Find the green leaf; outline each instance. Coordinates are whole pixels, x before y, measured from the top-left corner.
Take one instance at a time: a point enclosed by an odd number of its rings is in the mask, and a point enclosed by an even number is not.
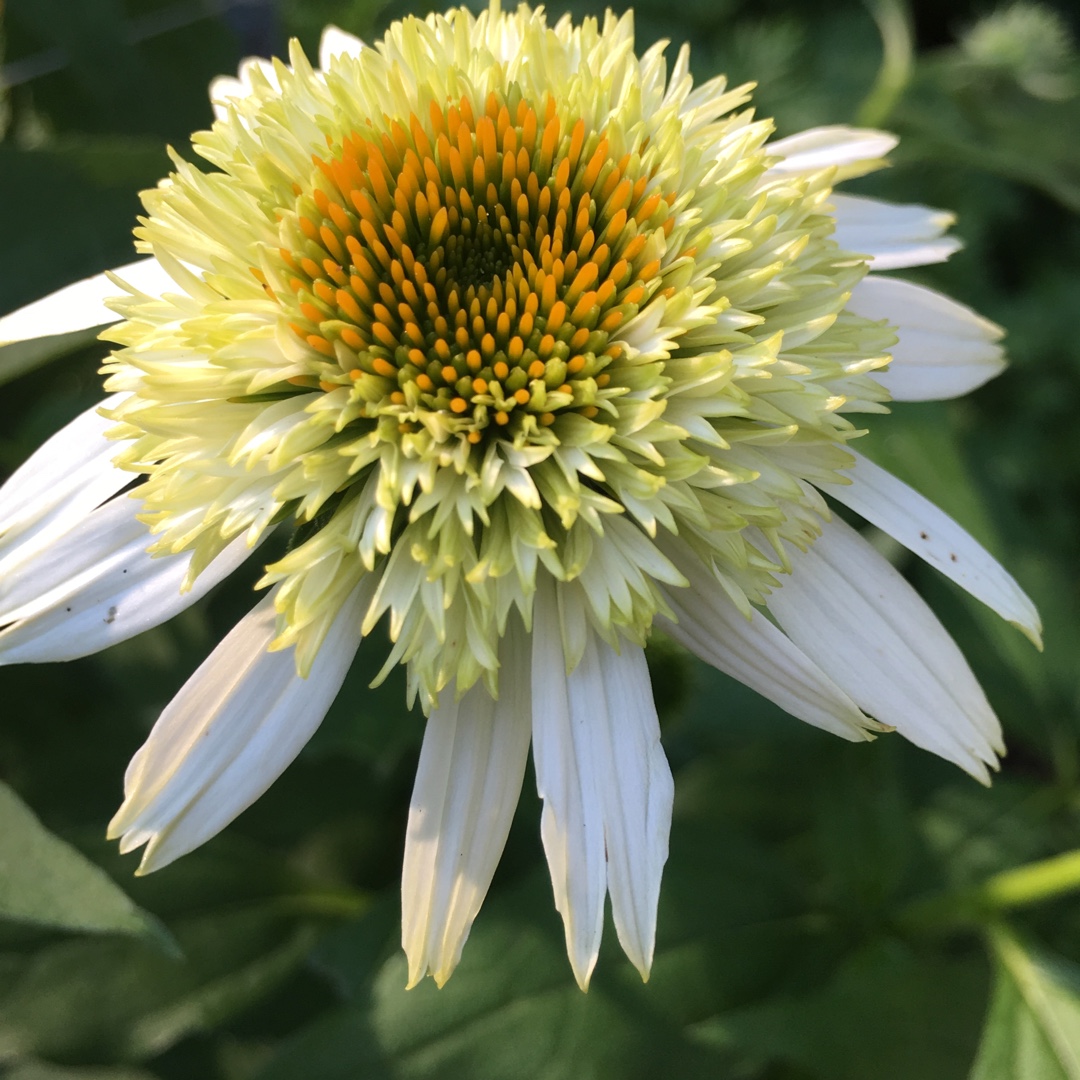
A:
[[[772,1000],[754,1008],[717,1016],[698,1025],[694,1032],[706,1044],[721,1047],[739,1046],[765,1059],[800,1066],[823,1080],[952,1080],[963,1074],[974,1052],[985,989],[985,969],[976,957],[955,959],[931,954],[915,954],[897,942],[881,941],[854,955],[826,982],[813,991]],[[995,1074],[995,1080],[1005,1080],[1005,1074]]]
[[[30,810],[7,785],[0,783],[0,917],[32,925],[95,933],[117,933],[151,938],[159,942],[168,941],[167,933],[153,917],[141,909],[100,869],[69,845],[46,830]]]
[[[955,55],[944,53],[920,65],[912,94],[902,102],[889,122],[903,139],[902,161],[923,160],[968,165],[1039,189],[1075,212],[1080,210],[1080,152],[1075,139],[1053,138],[1050,132],[1075,130],[1080,122],[1080,99],[1049,101],[1032,96],[1010,80],[989,78],[986,71],[957,61]]]
[[[170,1047],[186,1036],[196,1032],[210,1031],[283,982],[296,968],[313,945],[317,935],[314,926],[301,925],[291,937],[278,947],[167,1005],[140,1018],[131,1028],[127,1045],[131,1057],[142,1060]]]
[[[550,885],[538,874],[484,910],[468,942],[463,962],[448,985],[439,991],[430,980],[407,992],[405,958],[396,952],[363,987],[366,1009],[358,1002],[325,1016],[288,1043],[257,1080],[372,1080],[462,1076],[475,1080],[578,1080],[583,1077],[652,1078],[673,1061],[688,1075],[714,1075],[721,1059],[709,1048],[692,1046],[662,1009],[666,995],[644,987],[622,958],[606,948],[589,994],[583,996],[571,977],[557,916],[550,907]]]
[[[969,1080],[1080,1080],[1080,966],[1027,947],[1006,928],[997,928],[989,937],[997,965],[996,983],[981,1042]]]
[[[4,1075],[4,1080],[156,1080],[151,1074],[140,1070],[87,1067],[79,1067],[69,1068],[41,1062],[30,1062],[19,1065]]]
[[[975,886],[954,889],[918,900],[900,914],[903,921],[913,927],[947,927],[951,924],[985,923],[999,917],[1000,912],[1043,902],[1080,890],[1080,850],[1074,850],[1000,871]]]
[[[218,1027],[277,988],[302,960],[313,939],[305,921],[282,914],[273,902],[254,908],[215,910],[174,924],[184,959],[166,956],[138,941],[119,939],[67,940],[40,948],[0,985],[0,1061],[31,1055],[63,1060],[138,1062],[161,1053],[189,1034]]]
[[[728,1052],[695,1042],[686,1033],[704,1012],[746,1004],[823,958],[823,936],[778,864],[745,838],[684,820],[676,823],[661,901],[657,950],[651,980],[644,986],[621,951],[610,923],[590,990],[582,995],[572,977],[545,866],[537,866],[510,888],[489,897],[472,930],[459,968],[441,991],[429,980],[406,992],[406,964],[398,946],[401,916],[394,896],[364,918],[327,937],[316,950],[312,960],[351,1000],[345,1009],[326,1015],[289,1041],[257,1080],[334,1080],[468,1076],[472,1080],[576,1080],[585,1076],[649,1080],[661,1075],[722,1076]],[[526,800],[525,815],[539,814],[531,800]]]

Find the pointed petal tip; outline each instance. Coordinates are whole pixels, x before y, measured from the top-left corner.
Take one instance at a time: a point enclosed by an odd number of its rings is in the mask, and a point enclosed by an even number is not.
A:
[[[365,47],[364,42],[356,36],[345,31],[333,24],[328,24],[323,31],[319,47],[319,66],[322,71],[327,71],[335,57],[342,55],[358,57]]]
[[[442,965],[436,969],[428,963],[408,957],[409,972],[405,989],[409,991],[413,990],[425,981],[426,977],[430,976],[438,989],[442,989],[449,980],[457,966],[457,962]]]
[[[126,855],[139,848],[145,842],[145,838],[141,839],[127,832],[122,832],[119,836],[118,850],[121,855]]]
[[[145,876],[163,869],[176,861],[192,848],[179,848],[173,840],[174,834],[167,830],[142,838],[147,842],[141,862],[136,872],[136,876]]]
[[[150,842],[144,850],[139,865],[134,872],[134,876],[139,877],[143,877],[147,876],[159,867],[154,864],[153,856],[154,842],[152,837]],[[139,843],[131,843],[125,851],[123,840],[120,848],[121,854],[125,854],[134,848],[138,847]],[[147,841],[145,836],[141,838],[143,842]]]
[[[1034,646],[1040,653],[1044,651],[1044,643],[1042,633],[1043,629],[1041,620],[1034,611],[1031,621],[1009,620],[1010,625],[1019,630]]]
[[[620,942],[628,959],[640,976],[644,984],[649,983],[654,957],[654,942],[650,942],[647,949],[628,948],[626,942]]]
[[[1000,758],[1005,752],[1004,744],[999,736],[988,740],[991,744],[991,752],[985,753],[973,748],[970,751],[971,757],[968,762],[957,762],[962,770],[984,787],[989,789],[992,785],[995,773],[1000,772],[1001,765]]]

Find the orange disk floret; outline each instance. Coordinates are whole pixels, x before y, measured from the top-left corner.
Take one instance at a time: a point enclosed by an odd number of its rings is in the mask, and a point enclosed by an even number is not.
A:
[[[336,389],[342,372],[349,377],[363,416],[377,416],[381,400],[470,417],[475,426],[453,430],[473,444],[506,427],[509,435],[553,426],[560,411],[573,410],[591,419],[599,411],[566,380],[595,378],[598,388],[611,385],[613,372],[599,373],[623,354],[613,335],[656,290],[665,240],[675,224],[674,195],[661,195],[639,164],[643,145],[621,148],[616,159],[606,131],[591,129],[584,119],[561,119],[552,95],[533,103],[517,93],[490,92],[482,99],[432,100],[405,121],[369,119],[313,160],[308,184],[296,184],[294,208],[282,208],[282,227],[292,244],[281,249],[276,289],[262,271],[252,271],[284,309],[285,322],[312,353],[311,384]],[[383,400],[366,372],[390,381]],[[419,431],[415,415],[400,430]]]

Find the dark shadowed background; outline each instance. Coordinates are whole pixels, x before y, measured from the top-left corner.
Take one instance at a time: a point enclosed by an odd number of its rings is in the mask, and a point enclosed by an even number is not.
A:
[[[798,3],[794,0],[642,0],[636,5],[639,51],[659,37],[691,42],[694,75],[758,80],[757,104],[784,135],[815,124],[862,122],[901,134],[893,168],[853,185],[858,191],[954,209],[966,248],[948,264],[906,275],[945,289],[1008,328],[1012,367],[993,383],[958,403],[902,406],[875,425],[863,448],[952,513],[1012,570],[1042,610],[1046,653],[899,549],[887,549],[955,634],[1001,716],[1011,750],[991,790],[893,736],[854,747],[805,726],[660,639],[649,654],[678,795],[653,979],[644,987],[608,932],[591,992],[583,997],[572,980],[538,840],[539,808],[531,778],[491,894],[450,984],[405,992],[398,895],[404,824],[423,720],[405,710],[402,678],[369,692],[382,646],[365,647],[327,722],[288,773],[223,835],[160,874],[135,880],[136,856],[120,857],[102,835],[121,797],[123,768],[163,705],[250,603],[254,570],[163,627],[85,662],[0,670],[0,1075],[15,1080],[311,1080],[720,1077],[745,1080],[1080,1080],[1080,891],[1080,458],[1080,68],[1071,44],[1077,12],[1063,3],[980,23],[993,9],[963,0]],[[376,38],[391,19],[431,8],[399,0],[9,0],[2,16],[4,91],[0,148],[0,313],[79,277],[129,260],[138,191],[167,171],[166,143],[185,151],[189,132],[210,123],[206,84],[250,53],[282,52],[292,34],[313,54],[324,22]],[[100,345],[86,344],[51,362],[0,367],[0,478],[51,432],[100,397]],[[570,4],[576,18],[602,7]]]

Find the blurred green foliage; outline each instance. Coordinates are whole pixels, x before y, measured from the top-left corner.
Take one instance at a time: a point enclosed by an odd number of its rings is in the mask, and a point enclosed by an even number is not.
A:
[[[1038,603],[1047,627],[1044,655],[923,565],[896,557],[962,645],[1004,721],[1011,752],[989,791],[895,737],[854,747],[807,728],[659,638],[649,651],[678,793],[653,980],[643,987],[608,933],[593,989],[581,996],[570,973],[539,847],[539,805],[529,783],[493,888],[452,981],[406,993],[397,896],[404,823],[423,721],[406,711],[400,671],[376,692],[365,688],[380,664],[378,641],[365,649],[323,728],[288,773],[225,834],[170,868],[145,880],[100,837],[120,797],[123,768],[163,705],[250,602],[251,578],[232,582],[172,623],[89,661],[0,672],[0,1074],[11,1080],[278,1080],[725,1077],[748,1080],[1080,1080],[1080,857],[1054,858],[1080,848],[1080,438],[1080,340],[1076,322],[1080,244],[1080,74],[1065,6],[987,14],[966,0],[798,3],[794,0],[644,0],[636,5],[640,48],[661,37],[692,42],[694,75],[758,80],[757,105],[786,134],[817,123],[871,122],[903,136],[892,169],[859,182],[862,192],[956,209],[966,251],[913,277],[941,287],[1009,328],[1012,368],[963,402],[903,407],[874,425],[865,449],[944,507],[1005,561]],[[325,21],[368,35],[419,6],[409,0],[294,0],[270,6],[149,0],[8,0],[3,29],[8,88],[0,108],[0,312],[129,257],[138,192],[167,170],[164,147],[210,121],[205,85],[246,53],[296,33],[312,54]],[[97,399],[100,346],[67,340],[61,361],[28,351],[1,373],[0,474],[16,466],[49,432]],[[599,5],[571,3],[576,18]]]

